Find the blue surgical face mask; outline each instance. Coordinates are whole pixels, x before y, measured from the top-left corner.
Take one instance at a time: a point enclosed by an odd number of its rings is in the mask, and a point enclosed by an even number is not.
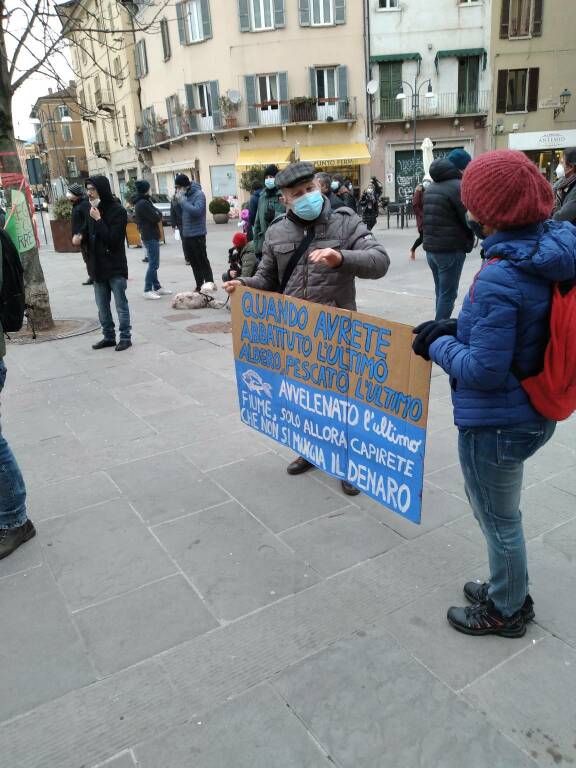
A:
[[[264,182],[267,189],[274,189],[276,185],[274,177],[267,177]]]
[[[484,225],[477,221],[473,220],[467,215],[467,222],[469,227],[472,231],[478,238],[483,239],[487,236],[484,231]]]
[[[341,185],[338,181],[332,181],[331,184],[331,189],[334,191],[340,190],[339,189]]]
[[[292,204],[292,208],[297,217],[306,221],[312,221],[319,217],[322,210],[324,201],[321,193],[319,190],[315,190],[300,197]]]

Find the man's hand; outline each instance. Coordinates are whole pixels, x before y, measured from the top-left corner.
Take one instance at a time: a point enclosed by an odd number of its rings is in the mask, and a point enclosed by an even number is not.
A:
[[[90,217],[97,221],[101,219],[101,215],[97,207],[91,207],[90,213]]]
[[[243,284],[238,280],[233,280],[231,281],[225,282],[223,285],[224,290],[229,294],[232,294],[236,288],[236,286],[239,286]]]
[[[82,240],[82,235],[80,234],[77,234],[73,235],[72,240],[73,245],[78,246],[81,244]]]
[[[325,248],[323,249],[318,249],[311,252],[308,257],[309,261],[313,263],[322,263],[331,268],[338,268],[342,263],[342,254],[339,252],[331,248]]]

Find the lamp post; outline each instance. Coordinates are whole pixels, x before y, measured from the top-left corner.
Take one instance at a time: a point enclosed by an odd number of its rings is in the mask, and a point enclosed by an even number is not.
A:
[[[62,172],[61,160],[56,143],[55,137],[56,127],[56,121],[54,118],[54,112],[50,109],[49,105],[45,105],[39,113],[42,114],[47,115],[47,125],[48,133],[51,134],[53,148],[55,153],[57,166],[60,173],[61,178],[67,177]],[[32,123],[42,125],[42,122],[37,115],[36,111],[34,110],[31,115],[30,120]],[[73,122],[72,118],[68,115],[61,117],[59,122],[60,124]],[[50,177],[50,165],[48,161],[48,171]],[[54,105],[58,107],[61,105]]]
[[[565,112],[566,107],[570,100],[572,95],[571,91],[566,87],[561,93],[559,97],[560,103],[560,107],[554,109],[554,119],[556,119],[561,113]]]
[[[416,169],[417,133],[417,116],[420,103],[420,95],[423,87],[427,85],[427,90],[423,97],[428,99],[435,98],[430,78],[418,84],[416,76],[413,85],[406,81],[401,81],[398,93],[396,99],[402,101],[407,98],[402,86],[407,86],[410,91],[412,100],[413,122],[413,166],[414,178],[413,189],[415,190],[417,176]]]

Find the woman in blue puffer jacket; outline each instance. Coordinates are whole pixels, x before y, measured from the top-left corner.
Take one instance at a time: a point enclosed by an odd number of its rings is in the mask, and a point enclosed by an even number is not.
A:
[[[473,635],[497,634],[509,637],[523,637],[527,622],[534,618],[533,602],[528,592],[527,560],[520,508],[520,500],[524,462],[549,440],[556,426],[534,410],[518,378],[540,371],[549,335],[549,317],[553,284],[576,278],[576,229],[571,223],[549,221],[554,202],[551,188],[534,163],[520,152],[504,150],[482,154],[467,167],[462,181],[462,199],[468,211],[471,229],[483,240],[484,259],[463,304],[459,319],[426,323],[415,329],[414,351],[441,366],[450,376],[456,425],[459,429],[459,456],[468,498],[487,542],[491,578],[486,583],[468,582],[463,589],[472,606],[448,609],[448,620],[455,629]]]

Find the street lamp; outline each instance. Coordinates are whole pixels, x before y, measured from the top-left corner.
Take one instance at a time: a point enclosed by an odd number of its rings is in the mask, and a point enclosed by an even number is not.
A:
[[[561,93],[559,98],[560,102],[560,107],[554,109],[554,119],[556,119],[560,114],[565,112],[566,107],[570,100],[572,95],[571,91],[569,89],[565,88]]]
[[[417,133],[417,115],[420,104],[420,97],[422,88],[427,85],[427,89],[424,98],[429,99],[435,98],[430,78],[418,84],[416,76],[413,85],[405,81],[401,81],[396,99],[403,102],[407,97],[402,86],[407,86],[410,90],[412,100],[413,122],[413,159],[414,181],[413,186],[415,190],[417,176],[416,169]]]

